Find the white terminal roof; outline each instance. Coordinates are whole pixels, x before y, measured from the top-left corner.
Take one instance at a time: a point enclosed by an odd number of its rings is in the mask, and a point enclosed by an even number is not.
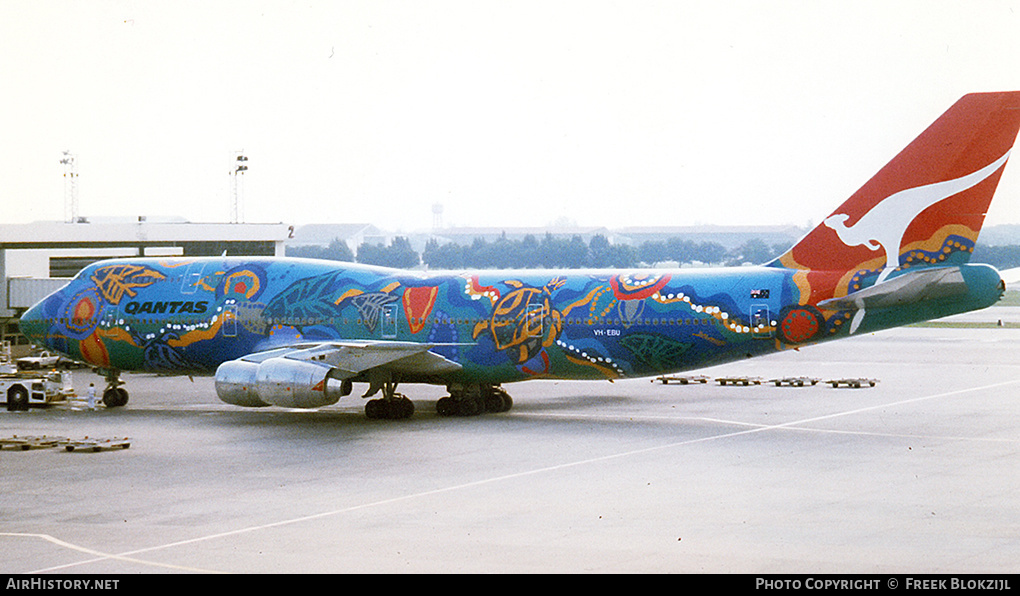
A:
[[[107,222],[99,223],[36,222],[25,224],[0,224],[0,249],[33,248],[136,246],[140,244],[153,245],[166,245],[182,242],[243,242],[247,241],[284,242],[293,229],[285,223],[259,224],[240,223],[236,224],[217,223],[163,222],[137,221],[133,222]]]
[[[211,244],[218,253],[221,248],[227,250],[236,243],[241,254],[259,244],[271,249],[268,254],[284,255],[284,243],[292,234],[294,228],[284,223],[262,224],[193,223],[177,220],[125,219],[97,218],[88,223],[36,222],[25,224],[0,224],[0,319],[16,316],[18,309],[26,308],[68,280],[52,279],[51,258],[108,258],[116,256],[143,255],[186,254],[197,247],[200,252],[208,251]],[[71,270],[56,274],[58,278]]]

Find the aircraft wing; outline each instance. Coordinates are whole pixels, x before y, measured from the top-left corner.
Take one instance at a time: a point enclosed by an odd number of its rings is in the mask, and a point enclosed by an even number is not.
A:
[[[371,369],[383,368],[394,372],[424,375],[440,375],[460,370],[462,366],[430,350],[436,345],[407,342],[389,341],[331,341],[298,344],[246,355],[238,360],[258,364],[275,357],[293,361],[303,361],[333,370],[331,378],[342,379],[351,378]]]
[[[911,304],[925,300],[948,297],[967,293],[967,286],[959,267],[946,267],[919,270],[906,273],[842,297],[822,301],[818,303],[818,307],[830,310],[846,310],[883,308]]]
[[[216,371],[216,391],[221,400],[231,404],[252,407],[275,405],[284,407],[311,408],[332,404],[351,392],[351,385],[356,377],[370,384],[366,398],[382,389],[391,398],[401,377],[440,377],[461,370],[462,366],[431,350],[441,344],[423,344],[408,342],[363,340],[359,341],[328,341],[299,343],[254,353],[222,363]]]

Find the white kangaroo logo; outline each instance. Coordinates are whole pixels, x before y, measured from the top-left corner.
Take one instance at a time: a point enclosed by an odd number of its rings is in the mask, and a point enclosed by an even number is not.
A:
[[[850,216],[839,212],[824,220],[824,224],[835,231],[842,242],[848,246],[864,246],[874,251],[881,247],[885,249],[887,262],[876,283],[880,283],[899,266],[899,251],[906,229],[921,212],[937,203],[972,187],[983,181],[1004,165],[1010,154],[1008,150],[1002,157],[982,169],[959,178],[904,190],[893,194],[881,201],[852,226],[847,227],[844,223]]]

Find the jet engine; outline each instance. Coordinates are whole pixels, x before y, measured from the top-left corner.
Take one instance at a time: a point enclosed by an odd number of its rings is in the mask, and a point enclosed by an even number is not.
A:
[[[223,362],[217,369],[215,377],[215,385],[217,394],[220,399],[228,404],[246,407],[263,407],[271,405],[260,399],[256,390],[256,372],[259,365],[255,363],[238,360]]]
[[[272,405],[291,408],[316,408],[336,403],[341,397],[350,393],[349,387],[344,385],[341,380],[330,377],[330,368],[304,361],[276,357],[257,363],[240,360],[229,361],[220,365],[215,376],[217,393],[222,401],[235,405],[249,407],[262,407]]]

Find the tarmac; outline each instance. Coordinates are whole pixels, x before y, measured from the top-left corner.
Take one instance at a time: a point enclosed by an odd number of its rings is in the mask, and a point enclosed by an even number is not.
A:
[[[709,376],[793,377],[878,379],[874,387],[834,389],[823,382],[808,387],[661,384],[650,379],[609,382],[534,381],[507,386],[516,404],[509,413],[447,419],[434,413],[442,387],[401,386],[418,408],[412,420],[367,420],[357,395],[321,410],[243,409],[218,402],[211,379],[124,375],[131,398],[126,408],[87,410],[80,401],[27,412],[0,412],[0,434],[130,438],[130,448],[71,452],[62,449],[0,450],[0,573],[140,574],[167,573],[912,573],[1016,573],[1020,567],[1020,328],[902,328],[695,372]],[[953,320],[1020,322],[1020,308],[996,307]],[[79,396],[99,378],[84,369],[73,374]]]

